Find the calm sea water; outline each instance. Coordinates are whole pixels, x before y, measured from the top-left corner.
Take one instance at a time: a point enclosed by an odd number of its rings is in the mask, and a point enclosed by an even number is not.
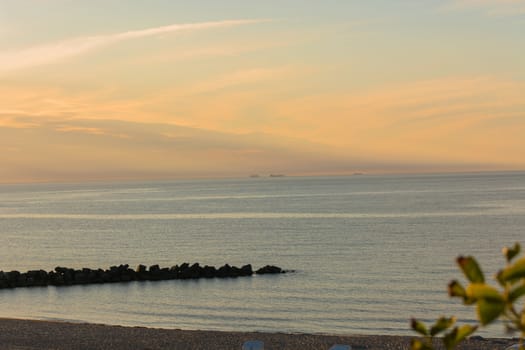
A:
[[[215,265],[252,263],[255,267],[271,264],[298,271],[292,274],[223,280],[173,281],[103,285],[0,290],[0,317],[32,318],[167,328],[360,334],[412,334],[407,323],[412,316],[429,321],[441,315],[458,314],[465,322],[474,319],[474,311],[445,295],[449,279],[460,277],[453,261],[458,254],[473,254],[487,269],[504,265],[500,249],[517,241],[524,243],[525,211],[525,174],[521,173],[481,174],[284,178],[258,178],[161,182],[14,185],[0,185],[0,270],[52,269],[56,266],[104,268],[121,263],[171,266],[185,262]],[[502,327],[496,326],[484,331],[486,335],[503,336]]]

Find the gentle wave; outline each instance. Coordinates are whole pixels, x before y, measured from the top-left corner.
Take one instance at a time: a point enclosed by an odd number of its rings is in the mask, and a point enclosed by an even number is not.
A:
[[[270,212],[236,212],[214,213],[162,213],[140,214],[78,214],[56,213],[0,213],[0,219],[67,219],[90,220],[188,220],[247,219],[369,219],[410,218],[455,217],[469,217],[493,215],[513,215],[525,213],[525,207],[501,206],[499,207],[480,207],[472,211],[425,212],[381,213],[307,213],[286,212],[284,213]]]
[[[81,214],[25,213],[0,214],[0,219],[68,219],[91,220],[183,220],[208,219],[212,220],[219,219],[353,219],[408,218],[443,217],[454,217],[496,215],[500,215],[509,212],[497,210],[490,210],[486,211],[466,212],[434,212],[412,213],[275,213],[271,212],[265,213],[244,213],[240,212],[232,213],[202,213],[180,214]]]

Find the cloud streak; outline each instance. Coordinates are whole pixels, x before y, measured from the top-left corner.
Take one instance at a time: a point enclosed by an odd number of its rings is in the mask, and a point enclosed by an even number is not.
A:
[[[217,28],[225,28],[243,25],[266,22],[269,20],[247,19],[232,20],[205,22],[196,23],[176,24],[138,30],[129,31],[113,34],[76,38],[54,43],[46,44],[13,51],[0,52],[0,73],[43,65],[61,62],[67,59],[94,51],[121,42],[129,40],[151,37],[156,35],[169,34],[182,31],[193,31]]]

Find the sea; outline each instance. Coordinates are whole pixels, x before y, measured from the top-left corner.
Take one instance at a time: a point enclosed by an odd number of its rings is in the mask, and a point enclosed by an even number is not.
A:
[[[286,274],[224,279],[180,280],[58,287],[17,288],[0,290],[0,317],[78,322],[177,329],[303,333],[412,335],[409,324],[412,316],[429,323],[441,316],[457,315],[459,323],[472,323],[476,318],[475,308],[447,296],[447,285],[451,279],[464,280],[454,261],[460,255],[471,255],[477,258],[489,281],[505,263],[501,249],[517,242],[525,243],[525,172],[406,175],[361,175],[338,177],[249,177],[237,179],[212,179],[130,182],[57,183],[0,185],[0,271],[43,269],[51,272],[56,266],[102,268],[123,264],[171,266],[185,262],[218,266],[251,264],[255,268],[270,264],[294,271]],[[503,325],[497,324],[480,331],[483,336],[506,337]]]

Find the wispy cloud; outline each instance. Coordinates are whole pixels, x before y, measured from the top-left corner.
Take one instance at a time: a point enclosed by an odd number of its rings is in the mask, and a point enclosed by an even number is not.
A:
[[[204,58],[227,57],[232,57],[244,54],[248,54],[260,51],[283,48],[295,44],[291,42],[283,40],[281,41],[272,40],[271,42],[266,42],[260,41],[254,42],[252,40],[248,41],[227,44],[204,47],[200,46],[182,50],[175,48],[169,53],[150,54],[147,56],[132,58],[128,61],[134,64],[153,64],[171,62],[187,61]]]
[[[452,0],[446,7],[446,9],[453,10],[479,9],[490,15],[499,16],[525,15],[525,0]]]
[[[85,37],[76,38],[63,41],[30,47],[19,50],[0,52],[0,73],[19,69],[60,62],[70,58],[91,52],[98,49],[124,41],[183,31],[190,31],[230,27],[264,22],[268,20],[246,19],[232,20],[194,23],[176,24],[139,30],[128,31],[114,34]]]

